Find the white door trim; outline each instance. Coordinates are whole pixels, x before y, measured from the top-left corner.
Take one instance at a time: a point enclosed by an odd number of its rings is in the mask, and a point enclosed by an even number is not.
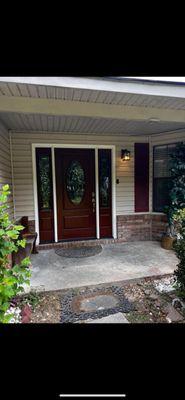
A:
[[[36,157],[36,147],[32,145],[32,158],[33,176],[33,185],[34,201],[34,205],[35,223],[35,231],[36,231],[38,235],[37,236],[36,244],[38,244],[40,243],[40,239],[39,222],[39,215],[38,202],[38,198],[37,181],[37,174]]]
[[[55,161],[55,156],[54,147],[52,147],[51,150],[52,168],[52,173],[53,191],[53,202],[54,220],[54,236],[55,242],[58,242],[58,232],[57,215],[57,204],[56,187],[56,178]]]
[[[99,179],[98,158],[98,148],[95,148],[95,187],[96,205],[96,238],[99,239],[100,237],[100,226],[99,209]]]
[[[36,148],[42,147],[43,148],[51,148],[52,166],[53,188],[54,219],[54,232],[55,242],[59,241],[58,240],[57,226],[57,205],[56,188],[55,165],[55,157],[54,148],[72,148],[91,149],[95,149],[95,170],[96,192],[96,236],[97,240],[100,236],[99,215],[99,196],[98,173],[98,149],[111,149],[112,163],[111,167],[112,185],[112,235],[115,240],[117,238],[116,219],[116,187],[115,176],[116,160],[115,153],[116,149],[115,145],[97,145],[65,144],[58,144],[36,143],[32,143],[32,154],[33,176],[34,205],[35,217],[35,228],[37,233],[38,231],[37,244],[41,243],[40,242],[39,229],[39,214],[38,205],[37,184],[36,161]]]

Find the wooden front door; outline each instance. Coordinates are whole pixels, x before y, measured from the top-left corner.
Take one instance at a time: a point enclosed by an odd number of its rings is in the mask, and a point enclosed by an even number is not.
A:
[[[95,188],[95,154],[94,150],[80,149],[55,149],[56,179],[57,206],[58,228],[58,240],[62,240],[96,238],[96,211]]]

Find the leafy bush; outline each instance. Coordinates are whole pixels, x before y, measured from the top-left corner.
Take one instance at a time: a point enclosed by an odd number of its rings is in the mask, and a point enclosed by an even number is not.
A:
[[[19,239],[20,231],[25,228],[21,225],[17,225],[10,221],[9,216],[7,210],[9,208],[7,204],[7,200],[10,193],[9,189],[9,185],[4,185],[0,193],[0,323],[7,323],[11,319],[12,315],[6,313],[10,306],[11,300],[18,294],[23,291],[24,291],[23,284],[30,284],[30,274],[29,267],[30,261],[27,256],[19,265],[16,265],[11,268],[9,266],[10,256],[13,252],[17,252],[20,247],[25,247],[27,241]]]
[[[176,150],[171,156],[171,162],[172,166],[170,170],[171,172],[171,180],[170,199],[171,205],[173,209],[175,212],[185,207],[185,144],[181,143],[177,145]]]
[[[176,236],[176,232],[174,228],[174,216],[177,211],[185,207],[185,144],[180,143],[176,146],[176,150],[170,156],[170,161],[171,165],[170,172],[171,174],[169,190],[169,205],[164,208],[164,212],[166,213],[168,221],[167,235],[172,237]]]
[[[178,293],[180,297],[185,298],[185,207],[184,209],[178,210],[174,216],[174,221],[176,226],[177,232],[178,230],[177,240],[174,245],[174,249],[178,258],[180,261],[177,266],[178,268],[174,273],[176,277],[177,281],[177,285]]]

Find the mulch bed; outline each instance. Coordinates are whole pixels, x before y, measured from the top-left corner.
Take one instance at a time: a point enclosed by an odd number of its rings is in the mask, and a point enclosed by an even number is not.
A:
[[[55,291],[51,292],[40,293],[39,296],[40,300],[38,305],[33,309],[31,317],[30,323],[56,323],[60,322],[61,312],[60,297],[60,293],[59,293]]]
[[[32,312],[30,323],[50,323],[73,322],[80,322],[89,318],[97,318],[117,312],[124,312],[126,317],[130,323],[165,323],[170,322],[166,319],[167,315],[167,306],[171,305],[174,294],[160,294],[154,287],[153,282],[161,279],[154,277],[156,279],[148,278],[127,282],[121,282],[117,284],[107,285],[106,284],[88,287],[63,290],[47,292],[43,292],[39,294],[39,304],[37,304]],[[98,294],[113,294],[118,296],[120,301],[118,306],[113,309],[109,309],[93,312],[95,313],[80,311],[74,306],[80,301],[78,300],[97,293]],[[185,323],[185,315],[180,322]]]

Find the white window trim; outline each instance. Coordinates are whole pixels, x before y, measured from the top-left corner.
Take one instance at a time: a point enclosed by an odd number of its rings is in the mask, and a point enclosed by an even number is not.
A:
[[[68,148],[91,149],[95,149],[95,174],[96,196],[96,238],[99,239],[100,235],[99,205],[99,194],[98,171],[98,149],[110,149],[112,157],[111,173],[112,179],[112,235],[115,240],[117,238],[116,219],[116,184],[115,180],[116,156],[116,145],[92,145],[70,144],[56,144],[36,143],[32,143],[32,155],[33,177],[34,206],[35,222],[35,229],[38,234],[37,240],[37,244],[41,243],[40,242],[39,225],[39,218],[37,186],[37,181],[36,158],[36,148],[42,147],[43,148],[51,148],[52,166],[53,190],[53,197],[54,219],[54,234],[55,242],[58,242],[58,238],[57,225],[58,227],[57,218],[57,203],[56,188],[55,165],[55,155],[54,148]]]

